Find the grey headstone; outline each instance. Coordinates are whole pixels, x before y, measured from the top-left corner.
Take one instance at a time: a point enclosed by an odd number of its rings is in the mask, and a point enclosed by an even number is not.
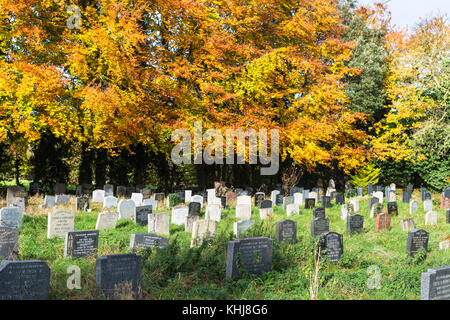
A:
[[[86,230],[84,231],[72,231],[66,233],[65,242],[65,246],[64,257],[69,257],[80,258],[89,255],[97,256],[98,246],[99,230]]]
[[[322,207],[327,208],[331,208],[332,206],[331,201],[331,197],[329,196],[322,196]]]
[[[56,197],[56,204],[68,204],[70,200],[70,196],[69,195],[61,194],[57,194]]]
[[[44,199],[44,204],[41,206],[44,208],[53,208],[55,205],[55,196],[52,196],[46,195]]]
[[[18,228],[18,230],[21,226],[22,222],[22,214],[20,208],[16,207],[5,207],[1,209],[0,210],[0,226],[7,227]]]
[[[444,266],[446,267],[435,268],[429,269],[421,275],[421,300],[450,300],[450,266]]]
[[[314,209],[313,210],[313,217],[315,218],[322,217],[320,218],[325,218],[325,208],[321,207],[319,207]]]
[[[355,215],[351,215],[347,216],[347,233],[350,235],[363,232],[364,217],[362,215],[354,214]]]
[[[235,236],[238,237],[243,234],[254,224],[254,220],[240,220],[242,221],[235,222],[233,226]]]
[[[163,248],[169,245],[169,239],[166,238],[155,234],[149,233],[142,233],[140,234],[132,234],[130,240],[130,250],[137,249],[143,249],[156,247],[159,248]]]
[[[309,209],[314,208],[315,204],[315,199],[313,198],[306,198],[305,201],[305,209]]]
[[[418,250],[423,247],[426,253],[428,248],[429,233],[424,230],[420,229],[415,229],[413,230],[408,232],[407,247],[407,251],[411,257],[414,257]]]
[[[268,208],[272,208],[272,201],[270,200],[264,200],[260,202],[260,207],[261,209]]]
[[[4,227],[0,227],[0,260],[17,260],[18,250],[19,232],[17,228]]]
[[[328,256],[329,260],[333,262],[337,262],[340,258],[343,253],[343,239],[342,235],[335,232],[329,232],[323,236],[326,250],[326,255]]]
[[[105,184],[107,185],[104,185],[105,196],[114,196],[114,186],[110,184]]]
[[[201,204],[198,202],[190,202],[188,206],[189,209],[188,214],[189,216],[193,216],[194,215],[196,216],[200,216]]]
[[[297,239],[297,222],[290,220],[283,220],[276,223],[276,230],[275,234],[276,236],[276,240],[280,242],[285,241],[287,241],[291,243],[295,243]]]
[[[134,219],[135,223],[141,225],[141,226],[145,226],[148,225],[148,214],[151,214],[152,212],[152,207],[151,205],[147,205],[145,206],[136,206],[135,211],[135,215]]]
[[[327,218],[319,217],[318,218],[314,218],[311,222],[311,236],[314,237],[318,237],[329,232],[329,221]]]

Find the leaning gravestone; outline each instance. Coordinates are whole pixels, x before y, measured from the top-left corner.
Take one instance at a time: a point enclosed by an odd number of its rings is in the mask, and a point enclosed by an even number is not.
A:
[[[22,213],[19,207],[5,207],[1,209],[0,210],[0,227],[3,227],[20,228],[22,224]]]
[[[334,232],[328,232],[323,236],[324,240],[324,247],[326,251],[326,254],[329,260],[333,262],[338,262],[340,258],[343,253],[343,237],[341,234]]]
[[[197,215],[188,216],[186,217],[185,232],[192,232],[194,222],[198,221],[201,218]]]
[[[321,217],[317,217],[319,218],[314,218],[311,222],[311,236],[316,238],[320,236],[329,232],[329,221],[327,218]]]
[[[240,220],[242,221],[235,222],[233,226],[234,234],[237,238],[238,237],[243,234],[254,224],[254,220]]]
[[[89,197],[85,196],[81,196],[81,197],[76,198],[76,210],[81,211],[87,211],[89,208]]]
[[[105,211],[107,212],[103,212],[99,213],[97,220],[95,229],[97,230],[114,229],[115,229],[117,224],[118,218],[118,213],[111,211]]]
[[[357,214],[353,215],[349,215],[347,218],[347,233],[350,235],[363,232],[363,228],[364,218],[362,215],[358,215]]]
[[[148,214],[151,214],[152,212],[152,206],[150,205],[146,205],[148,206],[136,206],[136,211],[134,221],[135,223],[140,225],[142,226],[146,226],[148,223]]]
[[[18,251],[19,232],[17,228],[5,227],[0,227],[0,260],[13,260],[17,259]]]
[[[446,267],[435,268],[429,269],[421,275],[421,300],[450,300],[450,266],[444,266]]]
[[[397,202],[388,202],[388,214],[389,214],[397,216],[398,215],[398,211]]]
[[[187,206],[184,206],[180,207],[175,207],[172,209],[172,213],[171,222],[173,224],[180,225],[184,225],[186,222],[186,217],[188,216],[188,212],[189,210]]]
[[[0,264],[0,300],[46,300],[49,294],[50,270],[48,266],[44,261],[38,260],[30,260],[26,261],[5,261]]]
[[[271,200],[273,204],[277,205],[276,199],[278,194],[279,195],[280,195],[280,191],[278,190],[273,190],[271,193]]]
[[[74,227],[75,213],[71,211],[65,210],[57,210],[48,214],[48,219],[47,238],[51,238],[54,236],[61,238],[65,238],[66,233],[69,232],[74,231]]]
[[[316,207],[313,211],[313,217],[315,218],[322,217],[320,218],[325,218],[325,208],[321,207],[317,208]]]
[[[405,231],[410,231],[414,229],[415,229],[415,225],[414,220],[413,218],[408,218],[400,221],[402,230]]]
[[[141,249],[152,248],[156,247],[158,248],[162,248],[167,247],[169,243],[169,239],[166,238],[155,234],[149,233],[142,233],[140,234],[132,234],[130,238],[130,250]]]
[[[156,213],[152,214],[148,214],[148,232],[151,233],[155,233],[167,235],[170,235],[169,228],[169,213]]]
[[[96,260],[96,282],[100,289],[100,293],[107,299],[122,299],[130,296],[136,299],[140,297],[141,289],[141,256],[133,253],[129,253],[125,254],[106,255]]]
[[[424,230],[420,229],[415,229],[413,230],[408,232],[407,247],[407,251],[411,257],[414,257],[421,247],[425,249],[425,255],[428,248],[429,233]]]
[[[256,274],[260,274],[264,272],[268,272],[271,270],[272,262],[272,256],[273,240],[266,237],[256,237],[252,238],[245,238],[232,240],[228,242],[226,272],[226,279],[236,279],[242,277],[241,268],[245,269],[247,273]]]
[[[123,199],[119,201],[118,205],[119,219],[134,219],[136,212],[136,205],[134,201],[132,200],[125,200]]]
[[[70,257],[79,258],[84,257],[88,255],[96,255],[98,250],[98,246],[99,230],[87,230],[85,231],[76,231],[66,232],[65,243],[64,257]]]
[[[410,203],[410,209],[409,211],[410,215],[418,211],[418,209],[419,205],[417,200],[412,200]]]
[[[290,243],[295,243],[297,238],[296,239],[297,229],[297,222],[290,220],[283,220],[276,223],[276,230],[275,234],[276,240],[280,242],[287,241]]]

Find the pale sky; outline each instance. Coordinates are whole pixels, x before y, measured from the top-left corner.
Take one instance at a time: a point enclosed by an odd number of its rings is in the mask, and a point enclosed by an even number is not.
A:
[[[387,3],[388,9],[391,11],[392,17],[391,23],[396,25],[402,28],[407,26],[412,27],[415,23],[419,21],[419,18],[425,18],[435,16],[439,14],[442,15],[447,15],[447,21],[450,21],[450,0],[377,0],[359,0],[359,4],[362,5],[373,4],[378,2]]]

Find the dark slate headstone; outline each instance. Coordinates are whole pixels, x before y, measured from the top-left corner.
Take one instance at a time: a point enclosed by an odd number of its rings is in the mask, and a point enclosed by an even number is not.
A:
[[[198,202],[190,202],[188,206],[189,210],[188,212],[188,216],[200,216],[201,204]]]
[[[234,279],[243,277],[239,271],[243,268],[249,273],[256,274],[260,274],[271,270],[272,262],[272,258],[273,240],[266,237],[255,237],[251,238],[236,239],[228,242],[226,272],[226,279]]]
[[[135,223],[140,224],[138,225],[144,226],[148,225],[148,214],[151,214],[152,212],[152,205],[144,205],[142,206],[136,206]]]
[[[343,253],[343,237],[341,234],[334,232],[329,232],[323,236],[324,238],[324,245],[326,249],[326,256],[327,254],[329,260],[333,262],[337,262],[340,258]]]
[[[409,203],[411,197],[411,193],[408,191],[402,191],[402,202],[405,203]]]
[[[5,261],[0,264],[0,300],[46,300],[49,294],[50,270],[48,266],[44,261],[38,260],[30,260],[26,261]]]
[[[105,192],[105,197],[108,196],[114,196],[114,186],[110,184],[106,184],[103,189]]]
[[[369,200],[369,212],[372,208],[372,206],[377,205],[375,204],[379,203],[379,199],[376,197],[371,197]]]
[[[221,206],[224,208],[228,208],[227,205],[226,200],[226,196],[221,196],[217,198],[220,198],[221,202]]]
[[[270,200],[265,200],[261,201],[260,205],[260,209],[271,208],[272,208],[272,201]]]
[[[362,215],[354,214],[355,215],[351,215],[347,216],[347,233],[350,235],[363,232],[364,217]]]
[[[276,240],[280,242],[284,241],[288,240],[287,241],[291,243],[295,243],[296,241],[297,226],[297,222],[290,220],[283,220],[276,223]]]
[[[362,196],[364,195],[363,191],[363,187],[357,187],[357,195],[361,197]]]
[[[397,216],[398,214],[398,209],[397,202],[395,201],[393,202],[388,202],[387,206],[388,208],[388,214],[395,215]]]
[[[90,197],[94,189],[92,184],[82,184],[81,187],[81,194],[77,195],[78,196],[85,196]]]
[[[98,246],[99,230],[87,230],[85,231],[72,231],[66,233],[65,242],[65,246],[64,257],[69,257],[80,258],[89,255],[96,255],[98,250]]]
[[[313,209],[313,217],[316,218],[320,218],[318,217],[325,218],[325,208],[321,207],[320,207]]]
[[[265,196],[265,194],[263,193],[257,192],[254,197],[254,205],[257,207],[259,207],[261,202],[264,200]]]
[[[444,266],[446,267],[435,268],[429,269],[421,275],[421,300],[450,300],[450,266]]]
[[[315,204],[315,199],[313,198],[307,198],[305,201],[305,209],[309,209],[314,208]]]
[[[413,193],[413,184],[408,184],[407,189],[408,193],[411,194]]]
[[[124,186],[117,186],[116,190],[116,194],[119,199],[119,197],[121,198],[126,197],[127,193],[126,187]]]
[[[16,260],[18,252],[18,248],[19,232],[17,228],[4,227],[0,227],[0,260]]]
[[[336,196],[336,204],[345,204],[345,199],[344,194],[340,193],[336,193],[335,198]]]
[[[314,218],[311,222],[311,236],[314,237],[318,237],[329,232],[329,221],[327,218],[317,217],[319,218]]]
[[[128,253],[126,254],[106,255],[96,260],[96,282],[100,289],[101,294],[108,299],[120,299],[125,289],[129,290],[128,294],[131,294],[134,299],[140,298],[141,286],[141,256],[134,253]]]
[[[293,186],[290,190],[289,195],[291,196],[295,195],[293,194],[299,192],[299,188],[297,186]]]
[[[282,194],[278,194],[276,195],[275,204],[277,206],[282,206],[283,204],[283,200],[284,196]]]
[[[418,250],[423,247],[425,249],[425,253],[427,251],[428,247],[429,233],[424,230],[420,229],[415,229],[413,230],[408,232],[407,246],[407,250],[410,256],[414,257]]]
[[[76,199],[76,210],[87,211],[88,208],[89,210],[89,197],[85,196],[81,196]]]
[[[373,191],[373,187],[372,183],[369,183],[368,186],[368,195],[372,195]]]
[[[30,183],[29,190],[29,195],[31,196],[35,196],[33,195],[39,194],[40,190],[40,184],[37,182],[32,182],[34,183]]]
[[[169,239],[166,238],[155,234],[149,233],[143,233],[139,234],[132,234],[130,240],[130,250],[137,249],[143,249],[156,247],[161,248],[167,247],[169,243]]]
[[[425,199],[426,189],[425,187],[421,187],[421,200],[424,201]]]
[[[431,200],[431,194],[427,192],[426,192],[424,196],[424,200]]]
[[[322,207],[326,208],[330,208],[332,207],[331,202],[331,197],[329,196],[322,196]]]

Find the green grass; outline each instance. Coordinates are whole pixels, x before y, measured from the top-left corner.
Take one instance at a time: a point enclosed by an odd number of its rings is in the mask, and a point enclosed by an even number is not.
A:
[[[205,241],[200,248],[190,248],[190,233],[184,232],[184,226],[170,225],[170,243],[167,248],[138,251],[142,256],[142,286],[144,299],[310,299],[310,275],[314,270],[314,260],[313,255],[315,243],[310,234],[310,223],[312,219],[312,209],[300,209],[300,215],[288,217],[297,222],[297,244],[291,244],[274,242],[272,271],[259,276],[246,274],[241,280],[225,281],[227,242],[233,238],[232,231],[236,212],[232,209],[222,211],[222,219],[218,225],[218,235],[215,241]],[[430,233],[429,245],[426,259],[413,259],[408,256],[406,250],[407,231],[401,231],[400,220],[409,217],[409,205],[398,201],[399,215],[392,217],[391,230],[375,233],[375,218],[369,218],[368,202],[367,198],[360,200],[359,214],[364,215],[364,232],[353,236],[346,235],[346,222],[340,219],[340,204],[325,210],[330,222],[330,230],[344,235],[344,252],[338,264],[329,263],[325,257],[320,261],[318,299],[420,299],[421,271],[450,264],[450,250],[444,251],[439,250],[439,242],[450,236],[450,224],[445,224],[445,210],[438,210],[438,226],[425,226],[424,213],[420,202],[418,212],[412,215],[417,228],[422,228]],[[43,199],[32,198],[26,210],[33,213],[24,217],[19,243],[19,260],[41,259],[51,267],[50,299],[98,299],[95,281],[95,257],[76,259],[63,258],[64,239],[46,239],[47,217],[37,206]],[[148,228],[136,225],[131,221],[120,220],[115,230],[100,231],[98,257],[108,254],[128,253],[131,233],[146,233]],[[256,223],[245,236],[274,236],[276,222],[287,218],[281,207],[275,207],[273,219],[260,221],[257,207],[252,209],[252,218]],[[94,204],[92,212],[76,212],[75,230],[94,230],[100,205]],[[67,269],[72,264],[81,268],[81,289],[67,289]],[[380,272],[381,288],[369,289],[366,282],[374,277],[369,274],[369,266]]]

